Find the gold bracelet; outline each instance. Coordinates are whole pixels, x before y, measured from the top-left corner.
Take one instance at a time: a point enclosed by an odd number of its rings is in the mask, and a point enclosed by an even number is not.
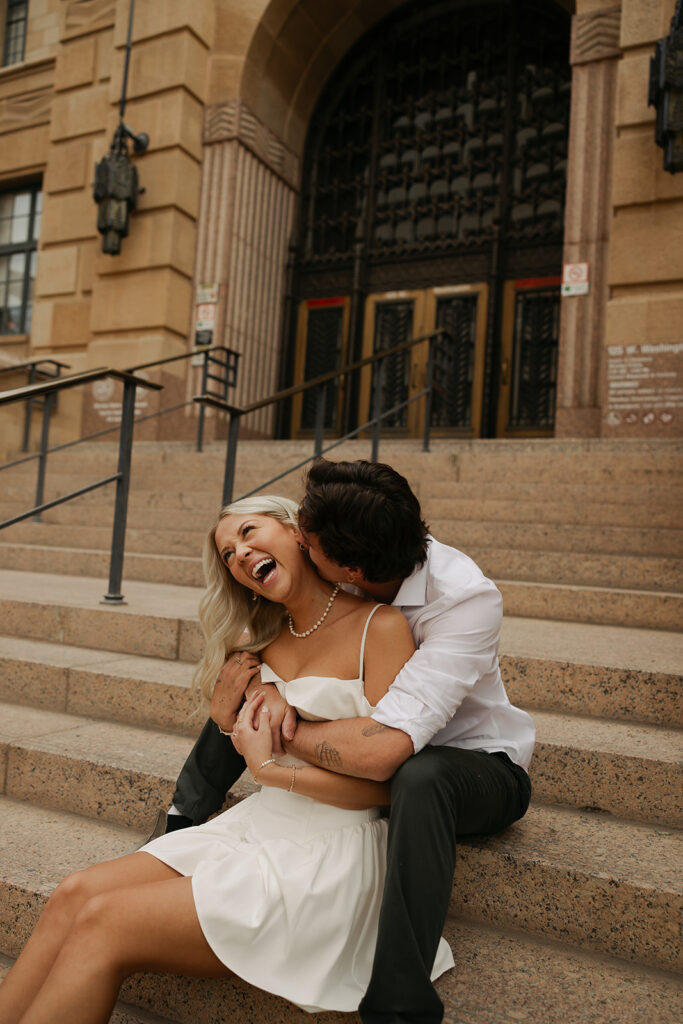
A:
[[[276,758],[270,758],[261,763],[256,771],[253,776],[254,781],[258,781],[258,776],[260,772],[263,768],[269,764],[277,764]]]
[[[293,793],[296,777],[297,766],[292,764],[292,773],[290,785],[288,791],[289,793]]]

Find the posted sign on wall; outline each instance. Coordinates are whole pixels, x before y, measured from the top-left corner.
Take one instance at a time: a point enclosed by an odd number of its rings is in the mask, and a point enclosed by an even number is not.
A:
[[[561,293],[563,296],[584,295],[588,293],[589,289],[589,262],[579,262],[577,263],[565,263],[563,266],[563,278],[561,288]]]
[[[683,342],[673,342],[607,347],[607,357],[605,427],[607,434],[629,436],[678,436],[683,425]]]

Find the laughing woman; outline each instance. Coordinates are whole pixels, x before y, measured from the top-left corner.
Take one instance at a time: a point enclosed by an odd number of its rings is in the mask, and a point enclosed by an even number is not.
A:
[[[53,893],[34,932],[0,990],[0,1020],[5,1024],[97,1024],[108,1021],[123,979],[139,971],[158,971],[215,978],[234,973],[260,988],[289,999],[307,1010],[356,1010],[370,979],[385,866],[387,824],[377,808],[389,801],[389,785],[340,775],[287,756],[274,757],[268,711],[256,686],[245,701],[235,726],[248,767],[261,790],[203,825],[162,836],[132,855],[85,869],[66,878]],[[244,666],[244,679],[259,673],[253,652],[261,652],[261,681],[274,683],[302,718],[321,720],[364,716],[381,698],[415,647],[407,622],[395,608],[368,604],[319,578],[298,540],[295,504],[287,499],[263,496],[239,501],[223,510],[203,549],[207,587],[199,613],[208,646],[196,674],[204,696],[208,698],[227,657]],[[442,938],[432,974],[435,978],[454,962]]]

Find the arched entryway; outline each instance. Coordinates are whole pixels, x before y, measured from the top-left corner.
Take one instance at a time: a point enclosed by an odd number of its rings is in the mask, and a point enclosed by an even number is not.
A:
[[[571,75],[569,60],[570,17],[565,8],[549,0],[423,1],[406,4],[364,37],[339,65],[322,93],[310,123],[306,144],[287,336],[288,379],[298,381],[439,326],[448,327],[454,340],[439,345],[433,427],[446,433],[467,436],[529,436],[553,433]],[[328,408],[328,427],[347,430],[368,417],[369,380],[362,376],[338,389]],[[386,376],[387,399],[400,400],[421,387],[424,353],[415,349],[412,357],[397,357]],[[294,407],[291,427],[296,433],[312,427],[312,408],[301,402]],[[405,434],[419,430],[419,415],[406,411],[395,417],[394,429]]]

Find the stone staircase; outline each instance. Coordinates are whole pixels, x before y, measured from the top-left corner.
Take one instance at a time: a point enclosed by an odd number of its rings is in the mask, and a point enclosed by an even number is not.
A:
[[[669,442],[438,442],[427,455],[406,441],[383,442],[380,456],[410,477],[435,536],[470,553],[499,584],[505,601],[501,662],[510,698],[534,713],[539,737],[531,768],[535,799],[526,818],[497,838],[462,842],[447,926],[458,966],[440,984],[448,1024],[669,1024],[683,1020],[681,990],[682,706],[680,690],[683,549],[681,450]],[[224,451],[213,444],[199,457],[186,445],[139,443],[134,452],[123,607],[103,607],[113,502],[110,491],[95,492],[45,514],[43,523],[19,524],[0,533],[0,776],[3,780],[0,877],[0,974],[20,951],[52,887],[71,869],[137,849],[170,798],[177,773],[203,720],[188,684],[202,644],[197,618],[201,539],[220,502]],[[310,1016],[235,979],[220,982],[143,975],[125,984],[116,1024],[301,1022]],[[115,466],[115,449],[104,443],[54,456],[48,474],[48,498],[89,482]],[[248,442],[240,447],[236,494],[303,456],[296,442]],[[31,505],[35,467],[2,473],[1,518]],[[356,442],[337,449],[332,457],[368,457],[368,443]],[[299,471],[269,489],[299,496]],[[229,797],[238,800],[251,788],[246,774]],[[313,1019],[321,1024],[348,1018],[328,1013]]]

